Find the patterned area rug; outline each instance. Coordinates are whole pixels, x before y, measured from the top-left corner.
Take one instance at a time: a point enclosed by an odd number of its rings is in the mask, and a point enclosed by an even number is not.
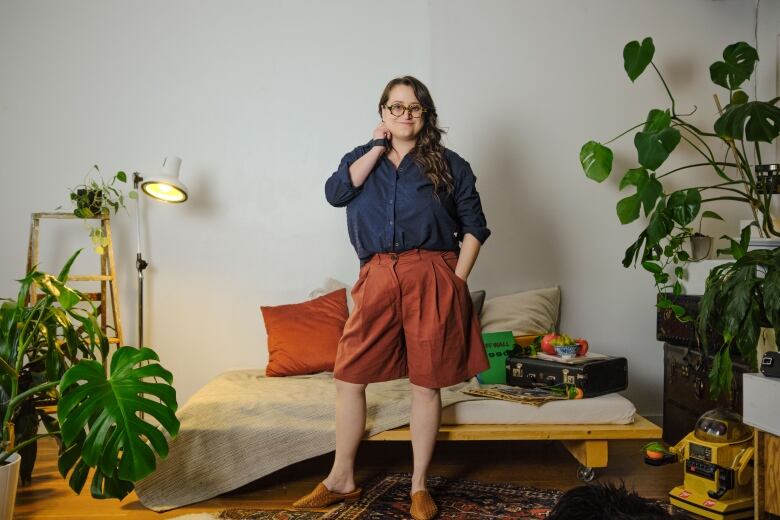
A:
[[[500,520],[527,520],[544,519],[562,494],[560,490],[535,488],[504,483],[489,483],[430,476],[427,482],[429,490],[439,508],[439,515],[436,519],[447,520],[483,519]],[[390,473],[379,475],[364,485],[365,492],[361,499],[351,504],[345,504],[324,516],[322,520],[381,520],[389,519],[407,520],[409,517],[411,473]]]
[[[426,484],[439,509],[437,520],[469,520],[480,519],[503,520],[529,520],[544,519],[562,494],[560,490],[535,488],[504,483],[489,483],[430,476]],[[284,510],[228,509],[215,514],[204,513],[175,517],[176,520],[391,520],[409,520],[411,473],[383,473],[362,484],[364,493],[361,499],[351,504],[343,504],[328,513],[308,511]]]

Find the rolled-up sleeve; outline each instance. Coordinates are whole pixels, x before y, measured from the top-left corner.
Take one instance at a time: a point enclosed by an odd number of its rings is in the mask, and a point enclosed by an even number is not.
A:
[[[326,199],[333,207],[341,207],[345,206],[362,191],[362,186],[356,188],[352,182],[349,171],[350,165],[367,152],[366,146],[359,146],[346,154],[342,158],[338,168],[327,180],[325,184],[325,193]]]
[[[458,167],[461,170],[454,177],[460,181],[456,184],[455,197],[455,201],[458,215],[461,222],[463,235],[471,233],[482,245],[490,235],[491,231],[487,226],[486,219],[483,212],[479,193],[476,188],[476,177],[471,168],[469,163],[464,160]]]

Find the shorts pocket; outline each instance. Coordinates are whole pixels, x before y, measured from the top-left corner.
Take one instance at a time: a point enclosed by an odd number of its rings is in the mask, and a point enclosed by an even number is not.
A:
[[[454,283],[460,285],[461,288],[467,288],[467,281],[458,276],[455,271],[457,264],[458,259],[457,256],[453,256],[447,255],[448,256],[437,255],[436,259],[445,266],[451,277],[454,281]]]

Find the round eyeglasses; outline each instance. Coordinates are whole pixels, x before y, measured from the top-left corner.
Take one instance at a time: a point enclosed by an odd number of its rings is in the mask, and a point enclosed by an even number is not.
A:
[[[419,104],[414,104],[407,106],[400,103],[395,103],[391,105],[385,105],[385,108],[389,110],[392,115],[398,117],[402,116],[406,113],[407,109],[413,118],[420,118],[424,112],[427,112],[428,110]]]

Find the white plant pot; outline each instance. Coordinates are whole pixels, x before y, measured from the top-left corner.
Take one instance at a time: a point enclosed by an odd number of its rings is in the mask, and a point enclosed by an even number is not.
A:
[[[12,520],[13,516],[17,486],[18,481],[21,456],[17,453],[13,453],[5,462],[0,465],[0,520]]]
[[[771,196],[770,201],[769,213],[773,220],[773,224],[776,229],[780,229],[780,194],[775,194]]]

